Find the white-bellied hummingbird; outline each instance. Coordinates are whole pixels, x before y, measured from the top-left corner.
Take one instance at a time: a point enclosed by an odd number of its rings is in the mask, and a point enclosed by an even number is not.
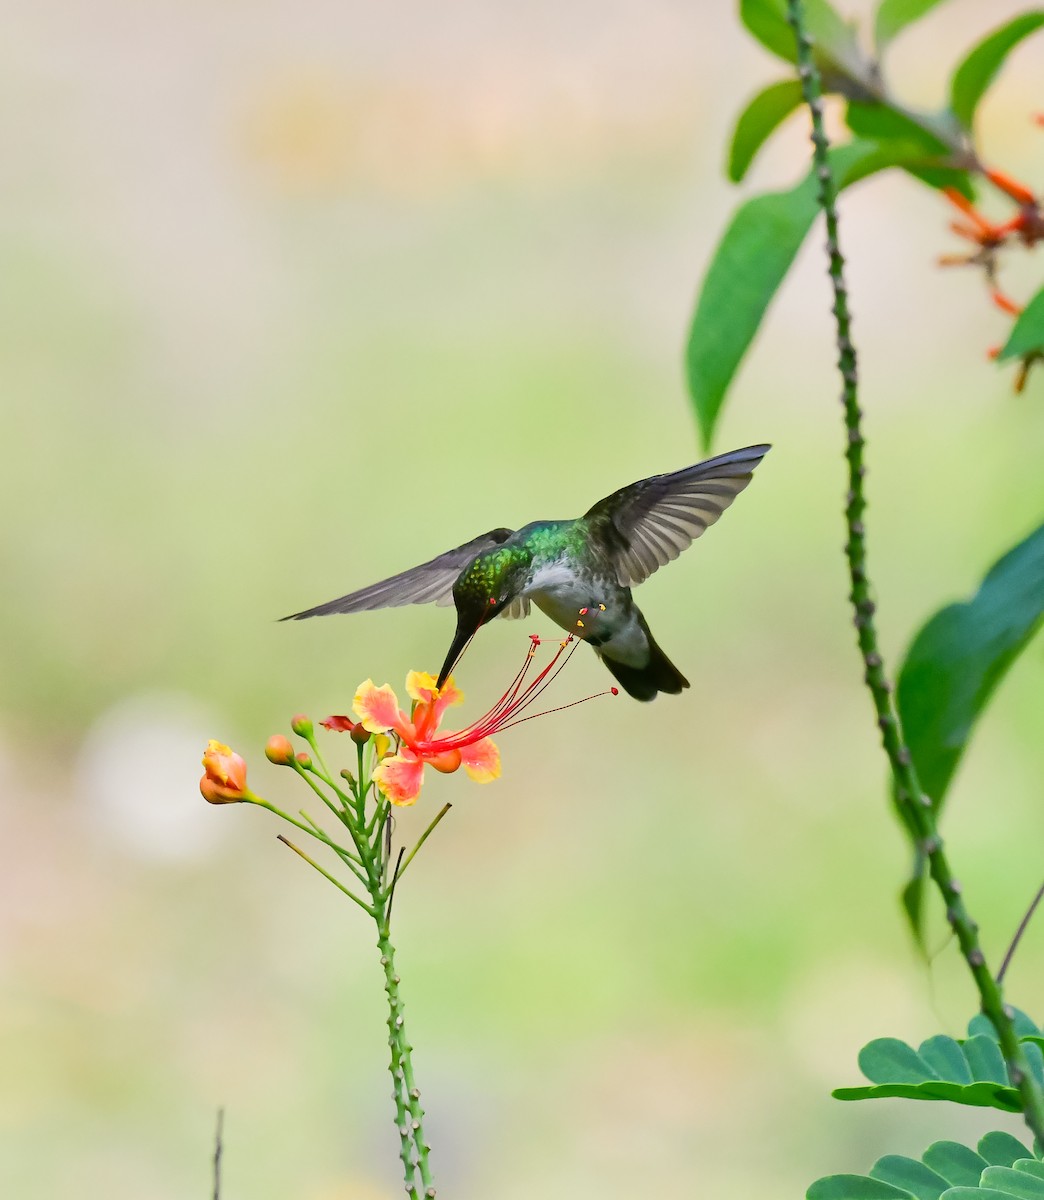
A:
[[[437,682],[441,688],[463,650],[479,628],[497,616],[520,617],[529,614],[531,601],[566,631],[590,644],[622,687],[635,699],[650,700],[659,692],[677,694],[690,684],[655,643],[645,618],[632,599],[631,589],[674,558],[713,524],[751,480],[753,471],[771,447],[764,444],[738,449],[675,472],[652,476],[627,486],[602,499],[578,519],[533,522],[516,531],[499,527],[412,569],[341,597],[282,619],[289,620],[430,602],[457,607],[457,628]]]

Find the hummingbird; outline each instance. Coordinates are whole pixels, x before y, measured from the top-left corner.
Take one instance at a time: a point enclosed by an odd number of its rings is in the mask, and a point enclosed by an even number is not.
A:
[[[645,702],[661,693],[677,694],[690,685],[657,644],[630,590],[677,556],[717,520],[744,487],[771,446],[762,444],[734,450],[673,472],[651,476],[624,487],[596,503],[577,519],[535,521],[517,530],[497,527],[424,563],[372,585],[281,619],[290,620],[431,602],[456,608],[457,626],[436,685],[441,688],[472,637],[495,617],[517,618],[529,615],[532,603],[562,628],[590,645],[628,695]]]

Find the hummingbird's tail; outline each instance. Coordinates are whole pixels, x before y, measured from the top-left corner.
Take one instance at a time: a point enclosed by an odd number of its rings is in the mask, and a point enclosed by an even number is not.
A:
[[[602,652],[597,651],[604,664],[629,695],[640,701],[651,701],[660,692],[677,694],[690,686],[688,681],[666,656],[654,639],[642,614],[637,613],[648,642],[649,660],[644,667],[634,667],[613,659]]]

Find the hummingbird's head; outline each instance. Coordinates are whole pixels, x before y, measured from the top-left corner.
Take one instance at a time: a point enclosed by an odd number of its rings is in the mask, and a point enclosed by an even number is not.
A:
[[[510,549],[502,548],[476,558],[455,584],[453,595],[460,627],[476,630],[499,614],[518,593],[521,584],[517,557]]]

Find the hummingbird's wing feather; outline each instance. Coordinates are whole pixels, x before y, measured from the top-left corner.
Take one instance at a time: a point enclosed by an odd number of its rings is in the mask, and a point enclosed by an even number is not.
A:
[[[675,558],[716,521],[733,500],[751,481],[752,473],[771,446],[762,444],[739,449],[672,473],[654,476],[625,487],[597,503],[585,515],[585,519],[605,530],[621,586],[636,587],[657,569]]]
[[[370,586],[301,612],[289,615],[281,620],[295,620],[337,613],[348,613],[429,602],[452,603],[452,589],[462,570],[478,555],[507,540],[514,532],[506,528],[498,528],[483,534],[460,546],[444,553],[429,561]]]

